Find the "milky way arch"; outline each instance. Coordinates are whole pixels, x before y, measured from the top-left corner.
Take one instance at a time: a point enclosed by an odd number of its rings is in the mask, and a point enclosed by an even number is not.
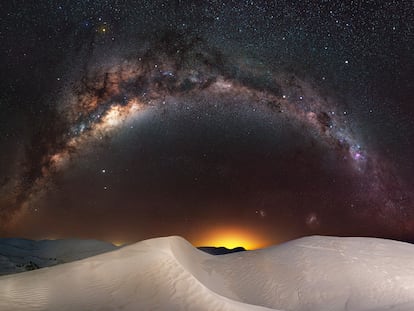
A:
[[[340,162],[347,166],[357,180],[364,179],[369,186],[363,190],[366,200],[374,202],[375,214],[389,224],[391,218],[406,229],[411,228],[411,222],[405,221],[401,222],[410,203],[401,183],[392,173],[392,169],[387,161],[366,149],[353,132],[347,112],[339,110],[332,100],[321,97],[311,85],[291,74],[256,68],[241,59],[232,59],[213,49],[209,48],[201,39],[184,37],[169,34],[139,53],[99,64],[89,65],[81,70],[81,77],[65,91],[62,99],[57,106],[57,113],[42,148],[36,148],[37,156],[27,155],[31,159],[15,183],[4,186],[5,189],[15,188],[8,194],[7,208],[3,207],[2,219],[10,220],[11,215],[15,216],[29,209],[33,201],[42,195],[53,182],[55,175],[64,172],[74,154],[83,149],[95,141],[111,135],[118,129],[123,127],[128,119],[132,119],[146,111],[150,107],[168,104],[169,100],[200,93],[250,102],[265,108],[268,113],[286,118],[290,122],[298,124],[327,148],[335,151]]]

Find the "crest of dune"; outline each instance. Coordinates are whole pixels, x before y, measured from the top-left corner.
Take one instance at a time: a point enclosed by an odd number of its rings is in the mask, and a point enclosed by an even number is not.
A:
[[[0,311],[19,310],[224,310],[258,310],[379,311],[392,310],[405,311],[414,310],[414,247],[406,243],[370,238],[307,237],[269,248],[219,256],[209,255],[195,248],[183,238],[174,236],[147,240],[109,252],[74,262],[28,272],[0,277]]]

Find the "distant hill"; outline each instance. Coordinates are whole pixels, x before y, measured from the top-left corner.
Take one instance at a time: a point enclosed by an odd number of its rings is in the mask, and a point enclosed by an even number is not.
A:
[[[198,249],[203,251],[209,254],[214,255],[222,255],[226,254],[240,252],[245,251],[247,250],[243,247],[238,247],[231,249],[229,249],[225,247],[219,247],[201,246],[203,247],[198,247]]]
[[[69,262],[89,257],[117,249],[114,245],[106,242],[94,240],[80,240],[76,239],[54,240],[33,240],[14,238],[2,238],[0,241],[0,275],[10,274],[27,271]]]

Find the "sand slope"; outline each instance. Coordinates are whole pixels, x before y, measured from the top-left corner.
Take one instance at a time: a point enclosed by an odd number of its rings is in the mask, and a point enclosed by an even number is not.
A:
[[[0,277],[0,310],[213,310],[239,310],[378,311],[392,310],[405,311],[414,310],[414,245],[387,240],[364,238],[340,238],[315,236],[296,240],[277,246],[261,250],[213,256],[198,250],[180,237],[170,237],[147,240],[107,253],[70,263],[18,274]]]

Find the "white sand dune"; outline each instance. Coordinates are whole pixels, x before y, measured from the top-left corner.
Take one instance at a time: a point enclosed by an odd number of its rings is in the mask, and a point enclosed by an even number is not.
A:
[[[29,310],[144,310],[274,310],[317,311],[414,311],[414,245],[394,241],[368,238],[341,238],[316,236],[300,239],[265,249],[218,256],[210,255],[198,250],[181,237],[170,237],[147,240],[110,252],[70,263],[23,273],[0,277],[0,311],[14,310],[22,311]]]

